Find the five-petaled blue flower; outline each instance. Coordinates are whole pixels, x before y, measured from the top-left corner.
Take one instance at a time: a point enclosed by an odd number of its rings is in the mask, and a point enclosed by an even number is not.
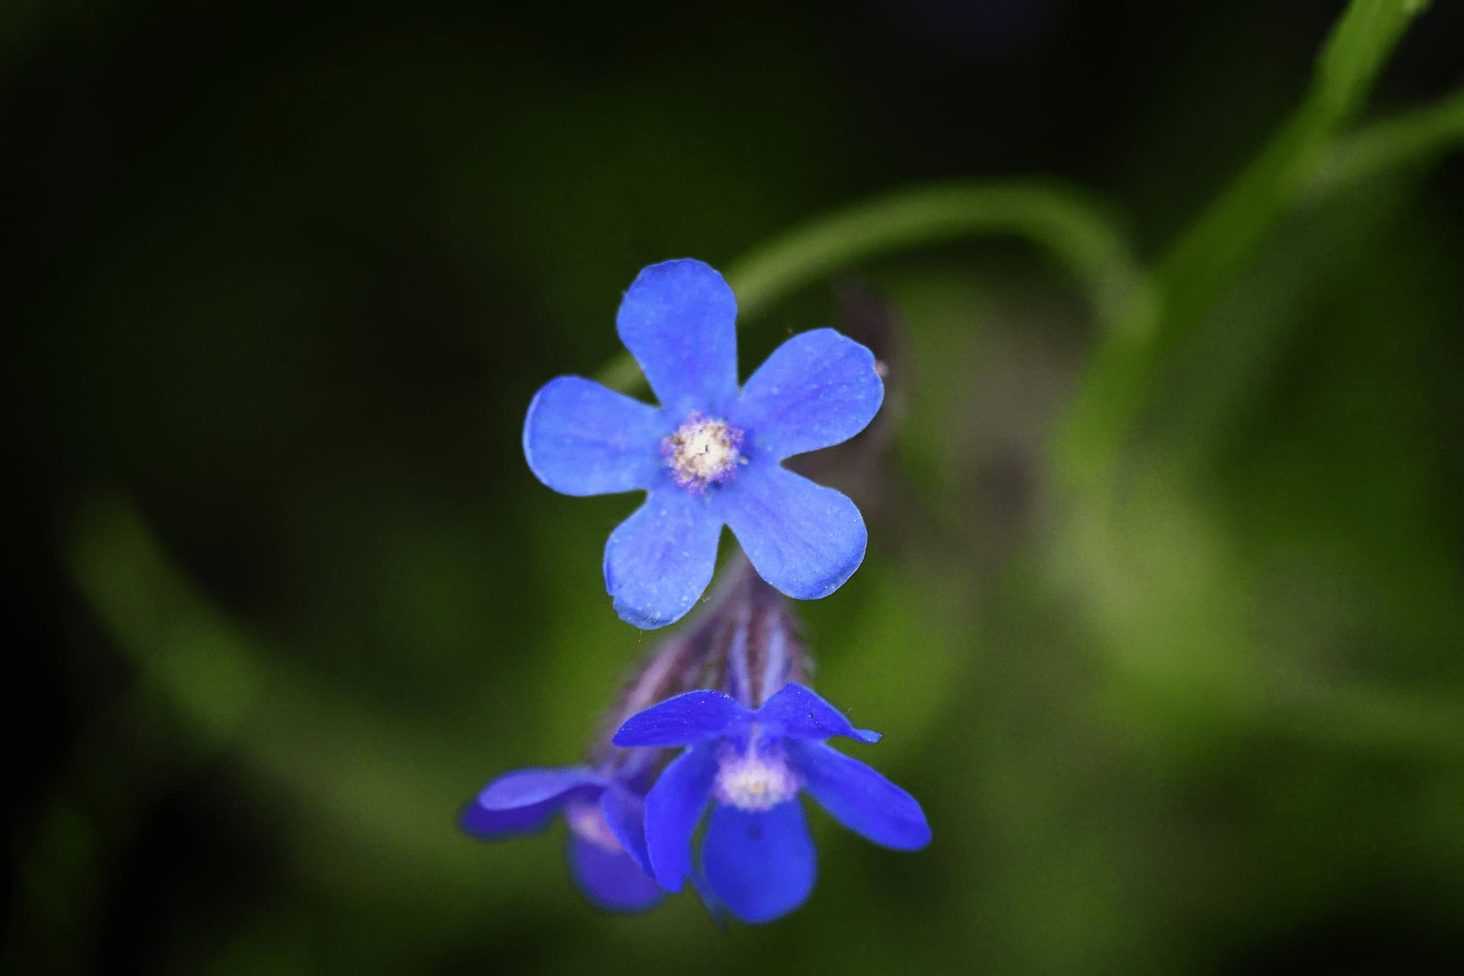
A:
[[[644,828],[649,865],[660,886],[677,891],[693,869],[692,840],[709,800],[715,802],[701,849],[701,879],[710,898],[747,923],[771,921],[797,908],[811,892],[815,877],[815,852],[796,793],[805,790],[843,825],[877,844],[900,850],[918,850],[929,842],[932,834],[921,807],[911,795],[868,766],[824,744],[830,736],[848,736],[864,742],[878,741],[878,733],[854,728],[838,710],[804,686],[789,682],[755,711],[722,692],[704,690],[684,693],[631,716],[611,740],[618,746],[686,746],[686,750],[667,766],[645,799]]]
[[[661,406],[652,407],[580,377],[562,376],[542,387],[529,406],[522,442],[529,467],[544,484],[562,493],[581,496],[641,490],[649,495],[643,505],[610,534],[602,570],[617,614],[637,627],[656,628],[676,621],[696,603],[712,577],[722,525],[729,526],[758,573],[783,594],[804,600],[825,597],[844,583],[863,560],[868,536],[859,511],[846,496],[782,468],[782,459],[845,441],[865,428],[880,408],[884,388],[870,350],[829,328],[798,334],[781,345],[739,390],[735,334],[736,300],[722,276],[703,262],[684,258],[645,267],[624,296],[616,318],[619,337],[641,366]]]
[[[650,876],[642,824],[647,767],[642,762],[627,765],[583,766],[526,769],[510,772],[491,782],[463,810],[459,821],[464,831],[484,839],[497,839],[542,829],[561,810],[566,815],[571,835],[569,854],[572,876],[588,897],[603,908],[621,911],[638,911],[652,906],[663,894]]]

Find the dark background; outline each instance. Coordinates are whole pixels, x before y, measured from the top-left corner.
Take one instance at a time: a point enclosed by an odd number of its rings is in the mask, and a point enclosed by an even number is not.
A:
[[[485,847],[455,834],[456,805],[505,768],[574,761],[621,675],[653,640],[614,620],[599,581],[599,550],[629,499],[563,499],[533,482],[517,443],[528,397],[557,372],[594,373],[617,349],[612,320],[620,292],[647,262],[689,254],[722,266],[797,223],[883,190],[954,178],[1054,177],[1108,200],[1144,259],[1158,255],[1299,102],[1338,3],[856,3],[833,7],[259,3],[17,3],[0,10],[0,81],[12,396],[9,657],[11,865],[3,960],[15,972],[647,971],[1283,972],[1310,964],[1370,973],[1464,959],[1464,577],[1461,560],[1464,178],[1457,160],[1386,174],[1283,221],[1198,335],[1165,365],[1139,473],[1124,525],[1127,574],[1073,536],[1047,477],[1047,440],[1090,359],[1091,319],[1073,285],[1025,245],[1003,240],[924,248],[850,269],[904,321],[891,452],[866,566],[844,590],[804,609],[824,693],[889,738],[867,757],[925,801],[937,842],[916,856],[876,850],[818,817],[822,882],[808,906],[775,926],[718,931],[686,894],[642,918],[602,916],[576,896],[554,836]],[[1365,114],[1373,118],[1439,97],[1461,84],[1464,8],[1438,2],[1402,42]],[[790,331],[839,322],[833,290],[821,284],[743,324],[743,373]]]

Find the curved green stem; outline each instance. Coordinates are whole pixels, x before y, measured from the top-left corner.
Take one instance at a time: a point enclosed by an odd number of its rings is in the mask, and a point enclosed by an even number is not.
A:
[[[1140,274],[1121,235],[1096,205],[1075,191],[1052,184],[1011,182],[944,185],[895,193],[843,210],[789,233],[739,260],[728,270],[744,313],[754,316],[781,297],[849,263],[917,245],[931,244],[978,235],[1010,235],[1023,237],[1049,252],[1086,286],[1101,320],[1112,323],[1124,317],[1128,302],[1141,287]]]

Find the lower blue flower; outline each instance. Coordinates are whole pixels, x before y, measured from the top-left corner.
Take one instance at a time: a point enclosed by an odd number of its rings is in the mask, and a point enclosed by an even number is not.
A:
[[[663,895],[650,874],[643,832],[644,795],[634,786],[634,780],[622,778],[615,770],[577,766],[569,767],[524,769],[505,774],[487,785],[463,810],[459,822],[466,832],[482,839],[498,839],[543,829],[558,814],[563,812],[570,828],[569,861],[574,879],[590,900],[605,909],[636,912],[650,907]]]
[[[799,907],[813,890],[817,858],[797,795],[805,791],[844,826],[875,843],[898,850],[916,850],[929,844],[931,831],[921,806],[911,795],[868,766],[824,744],[829,737],[844,736],[872,744],[879,734],[855,728],[839,711],[803,685],[788,682],[755,710],[718,691],[691,691],[634,714],[622,724],[611,741],[622,747],[686,747],[664,770],[645,798],[644,831],[647,864],[659,885],[676,892],[693,873],[693,838],[709,804],[712,808],[701,849],[701,879],[710,898],[744,922],[769,922]]]

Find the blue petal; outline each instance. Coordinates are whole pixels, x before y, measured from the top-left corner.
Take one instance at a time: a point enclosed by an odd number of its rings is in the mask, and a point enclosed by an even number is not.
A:
[[[821,743],[802,741],[788,742],[791,758],[803,778],[803,786],[826,810],[846,827],[876,844],[900,850],[914,850],[926,846],[931,841],[931,831],[920,804],[907,792],[870,767]]]
[[[668,891],[679,891],[691,867],[691,844],[693,835],[711,791],[717,769],[716,744],[706,743],[689,748],[667,766],[647,796],[645,807],[645,832],[649,858],[657,882]]]
[[[611,851],[601,845],[571,834],[570,855],[571,870],[575,881],[590,900],[600,907],[614,911],[639,911],[650,907],[661,898],[663,893],[652,878],[645,874],[633,859],[622,851]]]
[[[619,617],[643,630],[661,627],[678,620],[695,604],[712,579],[722,522],[708,506],[708,497],[667,485],[651,493],[644,504],[612,532],[606,547],[603,564],[606,587]]]
[[[523,449],[530,469],[546,486],[565,494],[580,496],[630,491],[649,487],[664,466],[660,453],[660,439],[668,432],[658,410],[584,378],[564,375],[548,382],[535,396],[528,409],[523,434]]]
[[[587,767],[563,767],[513,771],[498,778],[483,789],[474,801],[465,807],[460,816],[460,825],[466,831],[480,837],[489,838],[541,829],[570,799],[597,791],[603,787],[604,778]]]
[[[775,460],[841,443],[862,431],[879,411],[885,393],[871,350],[830,328],[801,333],[782,343],[748,380],[729,419],[748,433],[759,453]]]
[[[781,735],[792,738],[821,740],[834,736],[848,736],[867,743],[877,742],[882,737],[877,732],[855,728],[843,714],[811,690],[795,682],[785,685],[766,702],[757,713],[758,721]]]
[[[715,496],[721,513],[760,576],[783,594],[800,599],[824,598],[843,584],[862,562],[867,544],[867,531],[857,507],[846,496],[760,458],[757,462],[744,466]]]
[[[565,799],[570,791],[580,787],[602,787],[605,781],[603,776],[586,766],[531,768],[510,772],[491,782],[478,794],[477,803],[484,808],[501,810],[536,804],[553,799]]]
[[[732,403],[737,391],[736,337],[735,333],[736,299],[719,272],[699,260],[679,259],[652,265],[642,270],[625,295],[617,314],[617,330],[623,343],[640,364],[663,407],[677,417],[695,410],[718,414]]]
[[[644,833],[644,799],[619,783],[612,782],[605,790],[601,797],[600,808],[606,824],[624,850],[636,863],[646,875],[651,874]]]
[[[687,746],[720,736],[737,721],[748,718],[750,713],[734,699],[724,693],[708,690],[698,690],[681,694],[636,713],[623,723],[612,739],[614,745],[624,747],[656,747]]]
[[[708,886],[719,902],[741,920],[752,923],[769,922],[799,907],[812,891],[816,874],[816,854],[800,804],[794,799],[765,811],[751,812],[720,804],[713,810],[703,847],[703,868]]]
[[[459,814],[459,825],[463,831],[482,839],[495,839],[542,830],[564,805],[562,798],[534,805],[504,810],[487,810],[473,801],[465,805]]]

